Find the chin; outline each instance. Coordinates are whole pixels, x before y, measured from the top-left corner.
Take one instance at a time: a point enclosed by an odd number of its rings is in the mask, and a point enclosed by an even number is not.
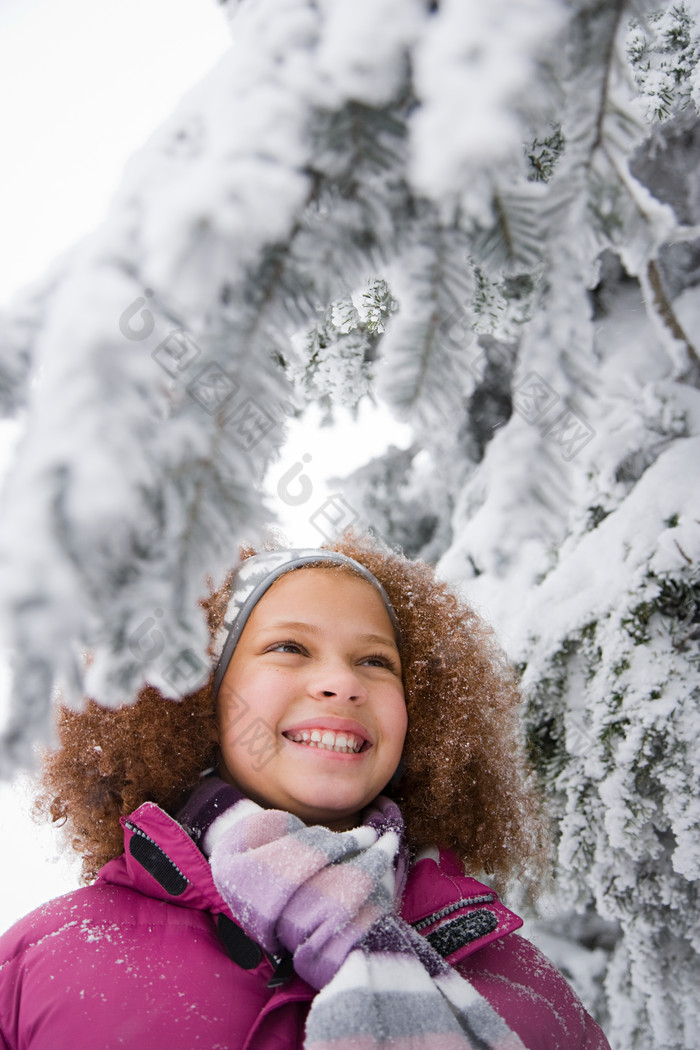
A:
[[[362,803],[351,799],[330,797],[327,792],[320,798],[309,797],[295,798],[289,807],[291,811],[302,810],[310,815],[317,814],[325,817],[327,815],[329,819],[356,812],[361,808]]]
[[[328,825],[341,822],[350,827],[356,826],[359,821],[359,815],[369,803],[363,799],[350,801],[346,804],[340,803],[332,808],[328,806],[329,799],[325,797],[322,805],[315,805],[303,802],[297,811],[301,815],[300,811],[303,806],[304,813],[302,817],[305,823],[313,823],[323,825]]]

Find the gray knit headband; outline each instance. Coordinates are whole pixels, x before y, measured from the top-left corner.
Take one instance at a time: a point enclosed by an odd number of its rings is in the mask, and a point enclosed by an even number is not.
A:
[[[237,570],[233,580],[231,594],[222,624],[213,641],[213,654],[216,661],[213,689],[216,696],[244,627],[254,607],[263,595],[280,576],[300,567],[322,563],[349,566],[376,589],[383,600],[397,635],[401,634],[396,616],[387,594],[379,581],[364,565],[341,553],[322,549],[290,549],[260,553],[245,559]]]

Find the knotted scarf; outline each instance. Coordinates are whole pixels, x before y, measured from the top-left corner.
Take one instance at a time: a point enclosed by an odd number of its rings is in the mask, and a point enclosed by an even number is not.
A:
[[[519,1038],[467,980],[459,975],[397,912],[407,870],[402,817],[397,805],[381,795],[367,811],[360,827],[337,833],[321,826],[308,826],[287,811],[264,809],[222,781],[210,778],[195,792],[178,818],[209,858],[215,884],[241,928],[273,956],[292,955],[295,971],[320,993],[313,1000],[307,1021],[304,1046],[311,1050],[526,1050]]]

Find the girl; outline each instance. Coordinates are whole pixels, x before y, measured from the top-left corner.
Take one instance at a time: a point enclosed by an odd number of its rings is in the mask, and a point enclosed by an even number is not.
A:
[[[413,1050],[606,1050],[608,1042],[558,972],[517,932],[522,920],[501,904],[493,890],[463,871],[491,873],[500,884],[518,875],[527,882],[544,869],[546,826],[520,750],[514,680],[486,627],[429,569],[352,535],[321,550],[247,552],[225,587],[204,602],[211,634],[212,675],[205,687],[176,704],[145,687],[134,705],[110,712],[91,702],[82,714],[63,710],[59,718],[60,749],[45,759],[43,804],[53,820],[64,822],[83,857],[87,886],[39,908],[0,939],[0,1046],[15,1050],[138,1047],[268,1050],[409,1048]]]

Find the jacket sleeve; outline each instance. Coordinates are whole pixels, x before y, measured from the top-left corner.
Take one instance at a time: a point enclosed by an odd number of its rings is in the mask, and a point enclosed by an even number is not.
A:
[[[460,961],[455,967],[496,1010],[530,1050],[610,1050],[609,1043],[599,1026],[587,1012],[563,976],[535,946],[517,934],[513,933],[493,942]]]
[[[26,920],[21,920],[0,937],[0,1050],[15,1050],[20,1040],[19,1026],[21,989],[22,987],[20,958],[21,954],[20,934],[18,934]]]
[[[15,991],[15,979],[14,968],[11,961],[0,960],[0,1050],[12,1050],[15,1044],[10,1042],[13,1016],[17,1014],[17,1005]]]

